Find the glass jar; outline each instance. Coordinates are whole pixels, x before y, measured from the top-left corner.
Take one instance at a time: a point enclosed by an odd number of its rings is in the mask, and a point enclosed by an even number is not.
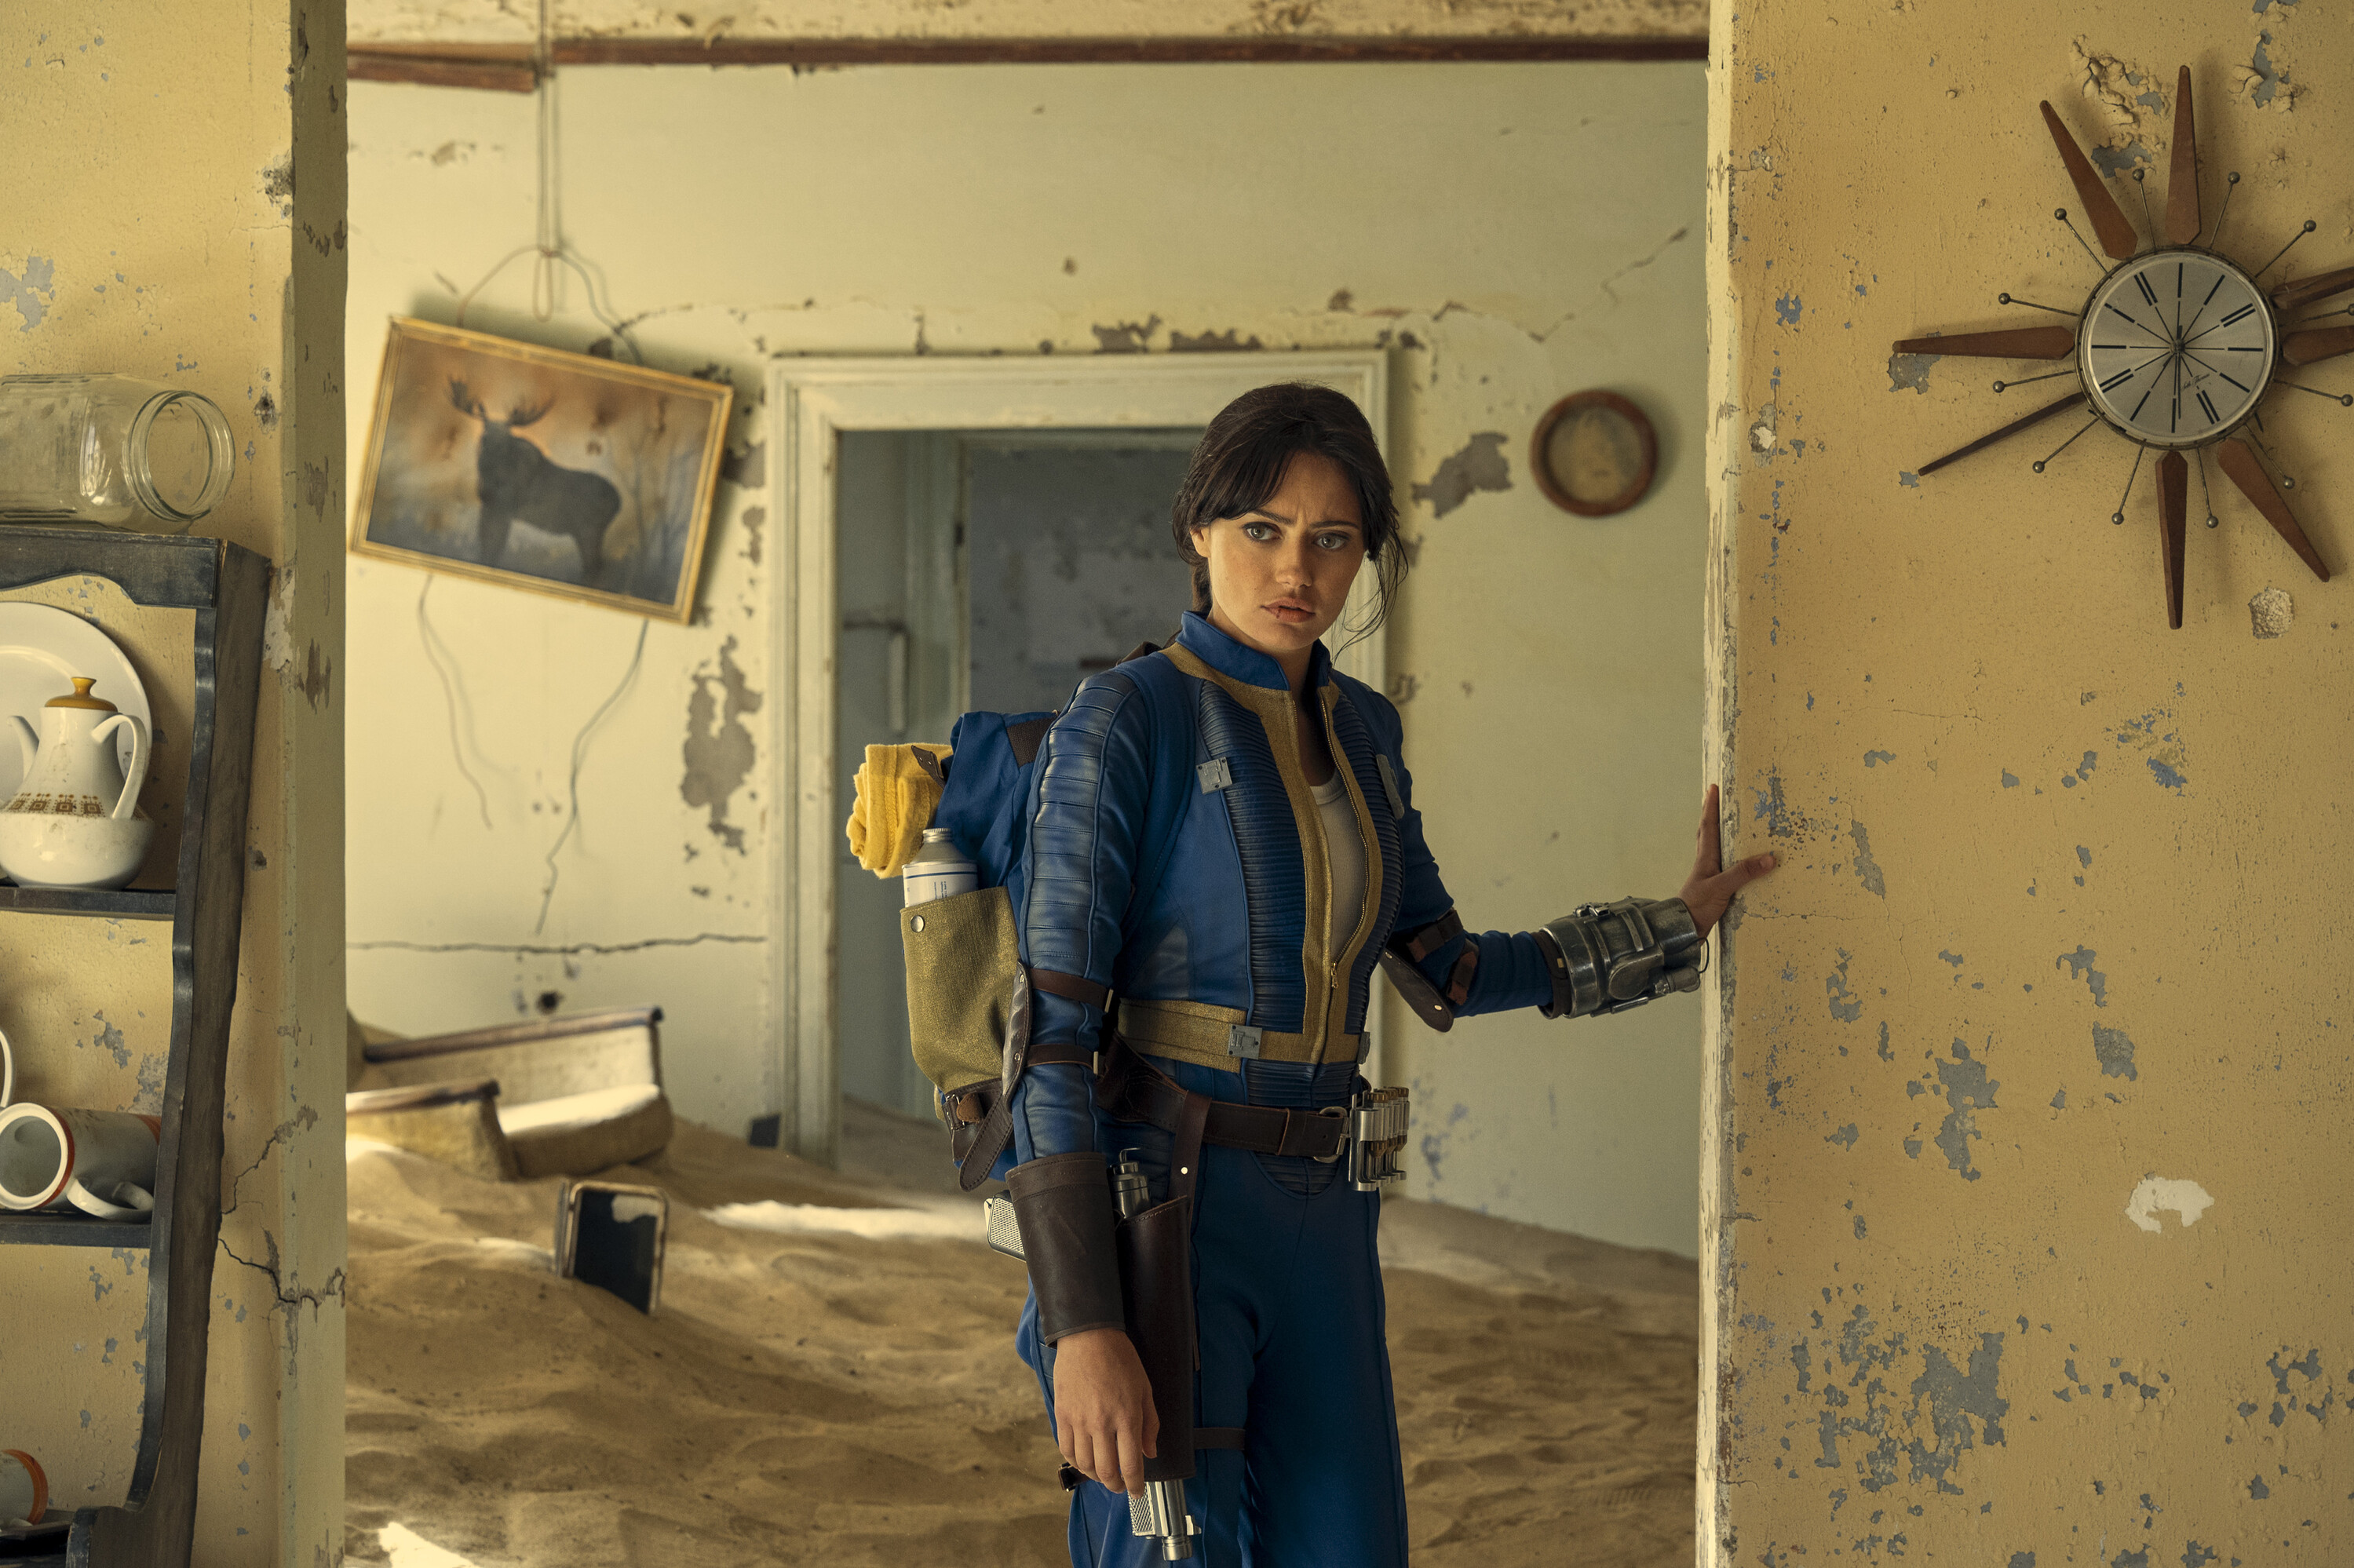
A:
[[[193,391],[120,376],[69,374],[0,376],[0,520],[90,524],[143,533],[180,533],[211,510],[225,495],[233,474],[235,452],[228,420],[215,403]]]

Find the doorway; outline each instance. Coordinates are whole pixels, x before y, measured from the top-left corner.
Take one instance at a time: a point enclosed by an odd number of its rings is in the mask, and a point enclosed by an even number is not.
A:
[[[894,687],[901,689],[909,732],[964,709],[1023,701],[1014,686],[995,687],[969,646],[960,661],[939,639],[970,618],[941,611],[941,594],[976,596],[987,561],[965,550],[966,588],[956,589],[954,549],[943,562],[937,532],[918,532],[909,569],[908,493],[931,509],[963,490],[950,440],[966,443],[974,465],[1019,462],[1034,439],[1065,453],[1117,437],[1130,450],[1199,429],[1241,393],[1279,379],[1326,385],[1355,400],[1387,450],[1386,352],[1363,349],[1137,355],[782,360],[770,371],[769,393],[782,554],[771,654],[767,752],[774,798],[791,811],[789,851],[770,874],[766,1107],[781,1113],[781,1142],[793,1151],[831,1165],[838,1156],[845,1057],[838,998],[870,987],[885,995],[860,1004],[882,1009],[902,973],[896,933],[884,948],[858,948],[838,923],[849,773],[837,666],[861,660],[878,662],[883,682],[863,700],[879,705],[887,734]],[[1116,658],[1143,636],[1167,637],[1182,599],[1109,563],[1074,564],[1072,582],[1094,585],[1071,598],[1137,605],[1143,629],[1121,647],[1102,628],[1065,646],[1021,627],[1023,657],[1047,707],[1060,701],[1086,658]],[[845,628],[842,499],[861,484],[899,542],[876,545],[884,584],[914,580],[931,618],[929,644],[907,614],[905,598],[867,613],[906,625]],[[1385,676],[1382,638],[1368,637],[1335,656],[1341,669],[1379,689]],[[871,433],[900,436],[896,460],[886,456],[854,478],[858,437]],[[1369,614],[1370,581],[1363,577],[1348,616]],[[907,1100],[907,1077],[867,1084]],[[1172,482],[1154,503],[1164,530]],[[965,694],[942,673],[964,670]],[[903,661],[904,682],[890,681],[894,658]]]
[[[836,546],[840,631],[835,666],[835,796],[847,802],[866,745],[947,739],[955,716],[971,708],[1019,713],[1056,710],[1080,679],[1117,662],[1143,641],[1166,641],[1189,599],[1188,574],[1169,536],[1170,506],[1199,433],[1198,429],[1016,431],[848,431],[840,438]],[[837,1007],[842,1094],[917,1116],[932,1115],[931,1088],[913,1063],[897,954],[898,884],[864,872],[843,841],[836,859]]]

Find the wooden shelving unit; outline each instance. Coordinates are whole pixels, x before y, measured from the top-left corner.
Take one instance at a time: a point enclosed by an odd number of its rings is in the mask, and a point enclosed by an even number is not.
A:
[[[80,1510],[68,1520],[0,1532],[0,1563],[94,1568],[186,1568],[192,1554],[214,1264],[221,1213],[224,1090],[230,1016],[236,992],[246,861],[245,838],[270,564],[251,552],[218,540],[129,535],[77,528],[0,524],[0,591],[78,575],[108,578],[139,605],[195,610],[193,724],[174,891],[58,891],[0,886],[0,918],[11,913],[171,922],[173,994],[154,1213],[143,1225],[50,1214],[0,1214],[0,1245],[146,1247],[149,1254],[146,1357],[140,1438],[124,1505]],[[17,1324],[15,1332],[27,1337],[40,1326]]]

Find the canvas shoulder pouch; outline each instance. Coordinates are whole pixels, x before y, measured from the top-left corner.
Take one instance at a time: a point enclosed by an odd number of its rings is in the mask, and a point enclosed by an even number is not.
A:
[[[918,1067],[943,1097],[959,1096],[983,1083],[994,1085],[1001,1077],[1008,1027],[1021,973],[1013,914],[1007,890],[1001,885],[901,909],[900,914],[912,1051]]]

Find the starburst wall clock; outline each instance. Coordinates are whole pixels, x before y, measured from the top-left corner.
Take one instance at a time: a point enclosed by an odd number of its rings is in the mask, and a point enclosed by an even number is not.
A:
[[[2142,188],[2148,248],[2048,101],[2040,108],[2106,262],[2060,208],[2055,213],[2104,273],[2077,312],[2001,294],[1999,302],[2074,317],[2074,325],[2053,324],[1902,340],[1896,353],[2041,361],[2073,360],[2073,367],[1993,385],[1995,391],[2073,376],[2078,389],[1919,468],[1919,478],[2071,410],[2088,409],[2090,418],[2032,470],[2039,474],[2096,425],[2105,425],[2137,448],[2113,523],[2121,525],[2144,460],[2155,451],[2168,625],[2181,627],[2190,453],[2197,461],[2209,529],[2220,526],[2207,479],[2207,453],[2317,577],[2327,582],[2329,569],[2308,540],[2285,496],[2296,487],[2267,444],[2263,406],[2275,390],[2295,390],[2354,408],[2354,397],[2289,380],[2283,372],[2354,353],[2354,325],[2326,325],[2307,309],[2354,289],[2354,266],[2264,290],[2260,281],[2317,223],[2309,220],[2262,267],[2249,272],[2219,249],[2239,174],[2229,175],[2221,214],[2211,233],[2202,224],[2190,73],[2185,66],[2177,87],[2173,142],[2162,226]]]

